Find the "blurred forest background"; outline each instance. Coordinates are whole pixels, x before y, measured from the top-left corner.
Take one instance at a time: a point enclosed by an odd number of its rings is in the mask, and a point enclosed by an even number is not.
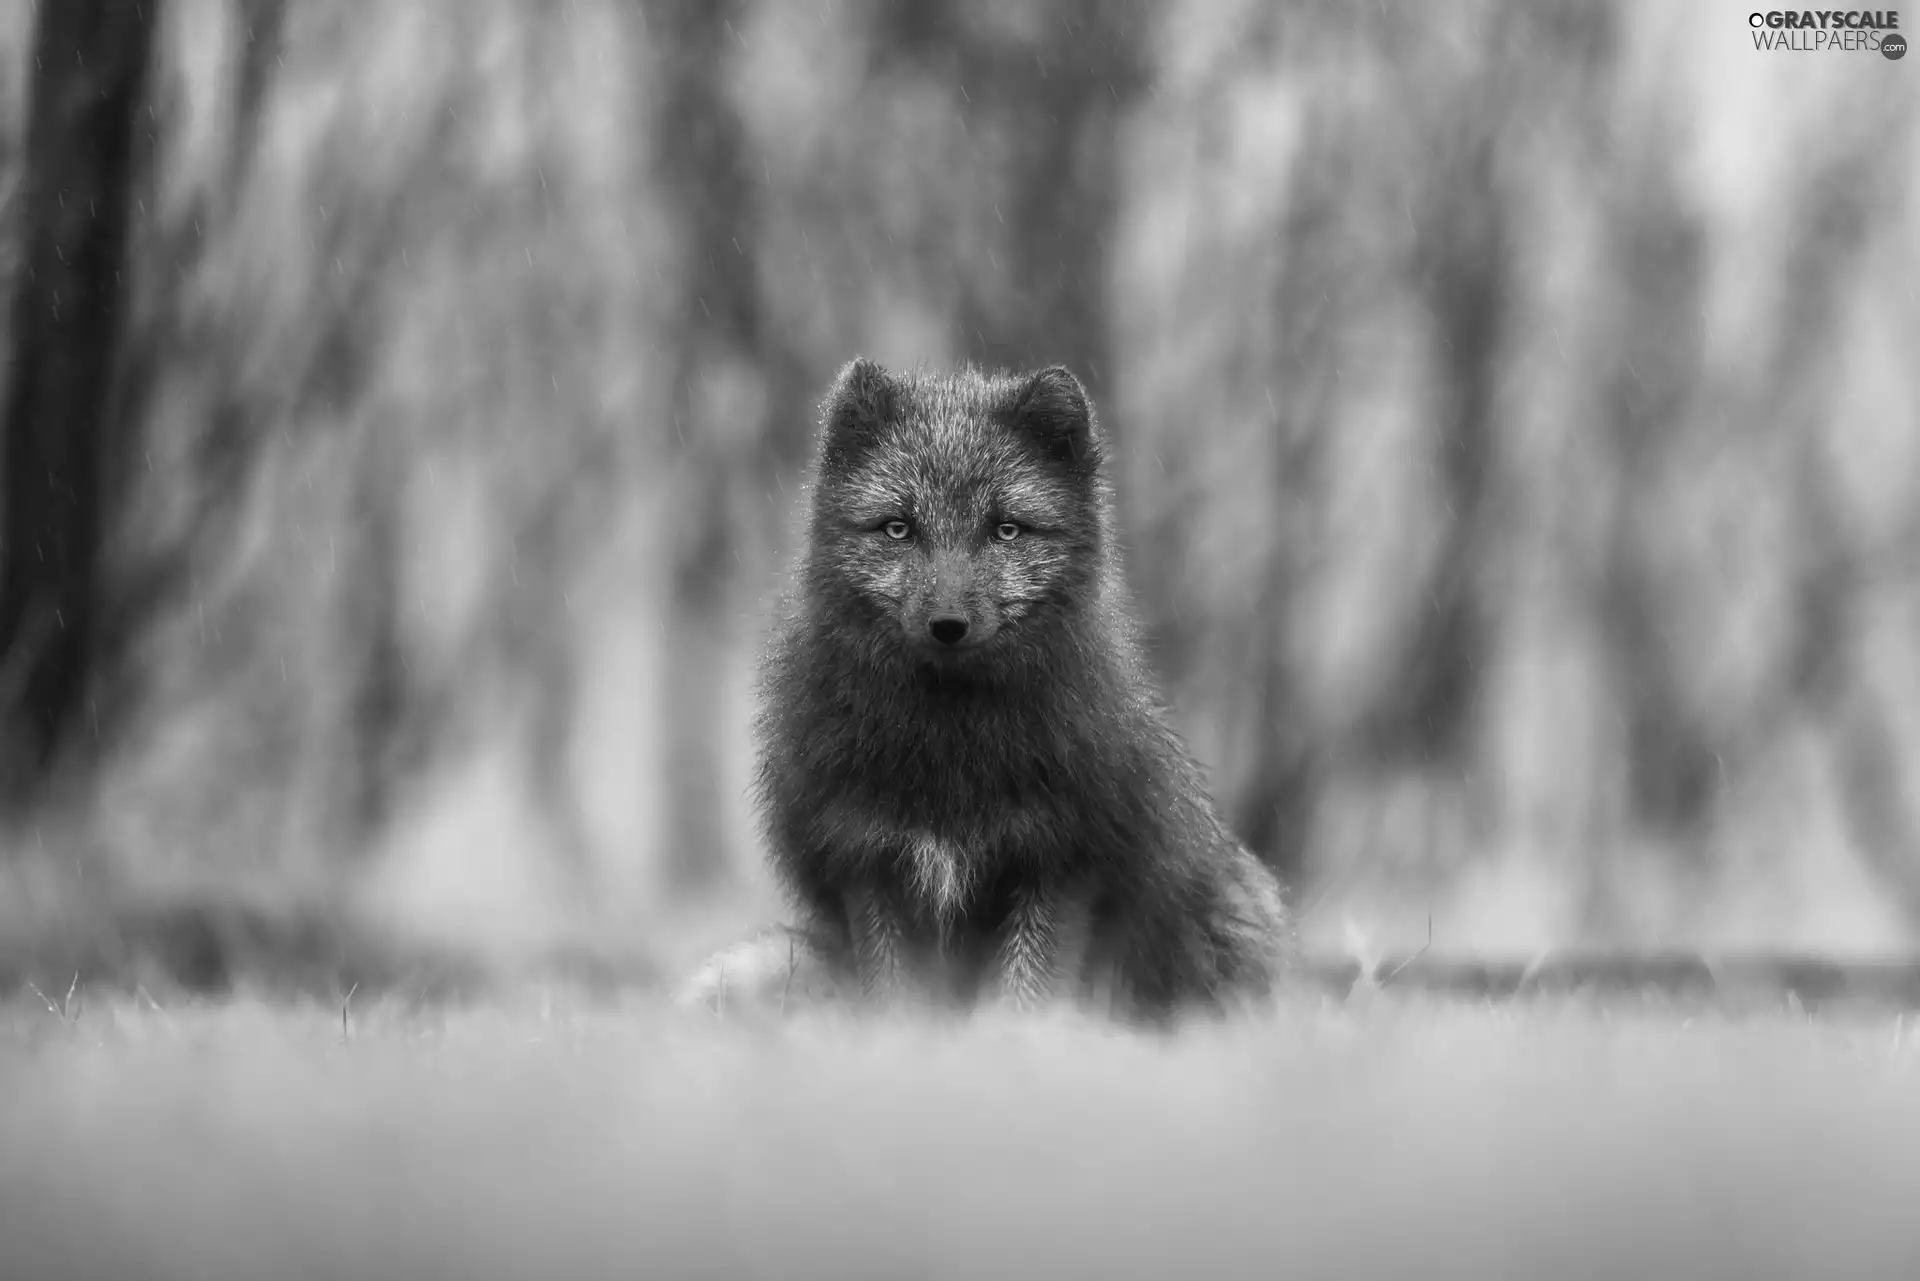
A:
[[[1114,437],[1130,567],[1172,703],[1239,831],[1295,884],[1313,941],[1419,942],[1450,951],[1687,944],[1875,951],[1905,946],[1920,912],[1920,112],[1912,59],[1756,52],[1741,7],[1634,0],[1167,0],[799,0],[20,0],[0,12],[0,351],[7,352],[0,686],[7,810],[0,938],[83,937],[107,904],[276,903],[511,960],[583,944],[662,959],[775,915],[746,801],[751,664],[780,579],[817,400],[841,361],[1068,363],[1086,380]]]

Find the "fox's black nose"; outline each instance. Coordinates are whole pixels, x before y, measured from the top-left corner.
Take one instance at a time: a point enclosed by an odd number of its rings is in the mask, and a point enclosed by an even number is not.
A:
[[[965,616],[945,615],[932,618],[928,624],[928,632],[937,643],[950,646],[960,643],[968,633],[969,625]]]

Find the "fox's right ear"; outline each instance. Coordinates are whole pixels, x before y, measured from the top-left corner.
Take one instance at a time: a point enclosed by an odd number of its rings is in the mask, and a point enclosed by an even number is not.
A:
[[[894,384],[888,372],[876,362],[863,357],[856,357],[843,367],[827,395],[823,407],[824,444],[830,456],[842,456],[856,452],[874,440],[880,430],[894,416]]]

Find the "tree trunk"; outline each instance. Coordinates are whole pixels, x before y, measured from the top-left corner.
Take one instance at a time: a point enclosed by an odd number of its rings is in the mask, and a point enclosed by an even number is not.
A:
[[[1064,363],[1084,382],[1097,407],[1107,404],[1113,385],[1109,345],[1106,276],[1110,232],[1118,202],[1118,132],[1122,116],[1146,84],[1140,28],[1146,21],[1131,5],[1105,0],[1049,0],[1035,38],[1016,50],[982,29],[975,7],[950,0],[897,0],[879,9],[876,36],[884,58],[952,79],[962,92],[962,116],[970,133],[999,131],[1008,146],[1004,249],[1010,302],[995,300],[997,289],[962,280],[956,321],[967,357],[990,367],[1025,369]]]
[[[23,269],[14,289],[11,363],[5,392],[0,491],[0,788],[17,804],[44,784],[89,696],[98,556],[101,544],[103,460],[118,426],[113,395],[120,343],[135,162],[136,113],[144,99],[158,0],[42,0],[37,11],[24,188]]]
[[[679,301],[671,416],[662,444],[672,477],[668,523],[673,550],[661,705],[668,760],[668,880],[682,893],[710,888],[725,872],[720,736],[716,720],[724,674],[725,609],[732,596],[739,546],[731,517],[745,476],[764,462],[767,424],[733,420],[722,406],[745,382],[761,380],[762,330],[755,265],[755,212],[744,157],[742,125],[726,93],[726,60],[739,18],[736,4],[718,0],[665,0],[650,11],[650,28],[670,52],[669,77],[657,119],[661,187],[671,194],[686,270]],[[747,393],[738,404],[764,403],[764,397]]]

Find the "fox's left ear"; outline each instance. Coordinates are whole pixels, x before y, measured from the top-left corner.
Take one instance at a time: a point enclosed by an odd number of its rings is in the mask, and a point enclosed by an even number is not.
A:
[[[1098,468],[1102,453],[1090,399],[1078,379],[1066,367],[1054,365],[1029,376],[1015,398],[1011,414],[1014,426],[1036,440],[1047,454],[1078,472],[1091,473]]]

